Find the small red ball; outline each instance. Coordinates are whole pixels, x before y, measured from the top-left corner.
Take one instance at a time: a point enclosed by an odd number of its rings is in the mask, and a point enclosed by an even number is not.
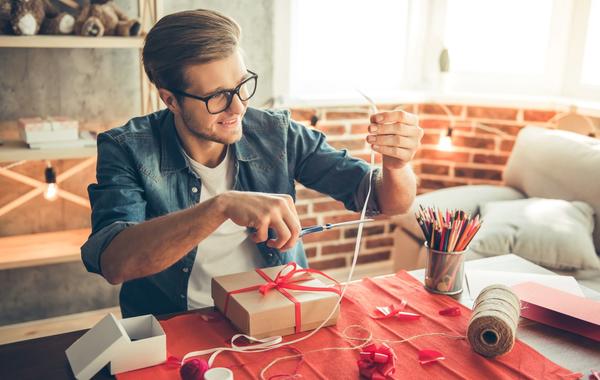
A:
[[[209,368],[207,361],[203,359],[191,359],[193,360],[186,361],[184,365],[180,369],[180,375],[182,380],[204,380],[204,374]]]

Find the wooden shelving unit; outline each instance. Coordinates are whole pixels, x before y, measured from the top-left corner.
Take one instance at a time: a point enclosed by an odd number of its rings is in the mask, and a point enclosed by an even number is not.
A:
[[[113,36],[93,37],[49,35],[24,36],[0,35],[0,48],[69,48],[118,49],[128,48],[140,50],[140,57],[144,41],[144,36],[150,28],[158,19],[162,11],[162,0],[138,0],[138,16],[142,24],[142,35],[137,37],[121,37]],[[17,141],[5,141],[0,147],[0,162],[27,160],[79,158],[93,156],[96,152],[95,147],[36,150],[29,149]],[[158,110],[160,106],[160,100],[158,94],[146,77],[140,58],[139,64],[140,78],[141,114],[146,114]]]
[[[96,155],[96,147],[67,148],[53,149],[31,149],[26,146],[25,143],[18,141],[5,141],[0,147],[0,163],[7,162],[27,160],[49,160],[66,159],[91,157]]]
[[[51,36],[47,35],[25,36],[18,36],[4,35],[0,37],[0,48],[110,48],[134,48],[139,49],[143,47],[143,37],[110,37],[110,36],[94,38],[95,37],[69,36]]]
[[[80,248],[89,235],[89,228],[57,232],[32,234],[0,238],[0,270],[75,261],[80,261]],[[122,37],[106,36],[102,37],[60,36],[37,35],[33,36],[14,36],[4,35],[0,36],[0,48],[48,48],[137,49],[141,52],[145,34],[158,19],[162,13],[162,0],[138,0],[138,16],[142,25],[142,37]],[[49,149],[39,150],[29,149],[23,142],[13,141],[4,141],[0,148],[0,163],[27,160],[38,160],[78,158],[88,158],[96,155],[96,147]],[[141,113],[146,114],[159,109],[160,101],[157,93],[146,77],[140,59],[139,63],[140,75]],[[25,203],[39,193],[40,182],[9,169],[0,169],[0,175],[5,176],[34,187],[29,192],[10,202],[16,204],[13,208]],[[63,197],[67,200],[83,206],[87,201],[81,197],[64,192]],[[91,158],[70,169],[69,176],[90,164]],[[4,208],[6,213],[6,205],[0,205],[0,211]],[[59,177],[66,177],[66,173],[61,173]]]
[[[46,265],[59,263],[81,261],[80,248],[87,239],[90,233],[90,229],[77,229],[73,230],[46,233],[42,233],[7,237],[0,238],[0,270]]]

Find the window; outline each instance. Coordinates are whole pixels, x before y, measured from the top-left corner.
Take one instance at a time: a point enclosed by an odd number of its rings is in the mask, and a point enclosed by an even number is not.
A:
[[[592,0],[591,2],[587,26],[586,40],[583,60],[582,77],[582,84],[596,86],[600,86],[600,0]]]
[[[320,101],[340,102],[358,98],[356,88],[380,100],[415,90],[455,93],[555,96],[598,99],[600,90],[600,0],[295,0],[276,0],[275,5],[275,93],[283,102],[296,103]],[[440,57],[444,47],[449,53],[449,73],[440,74]],[[285,7],[284,18],[276,9]]]
[[[504,0],[500,1],[450,0],[447,4],[445,34],[445,44],[449,51],[451,68],[453,72],[465,73],[510,74],[524,74],[543,75],[545,71],[546,53],[548,49],[552,11],[552,2],[547,0]]]
[[[563,42],[568,26],[568,13],[560,14],[566,3],[561,0],[488,0],[484,1],[470,0],[447,0],[445,4],[443,36],[443,45],[448,49],[450,60],[450,90],[457,91],[530,94],[551,93],[557,94],[560,90],[563,59],[567,45]]]
[[[396,90],[402,86],[405,74],[407,53],[408,0],[374,0],[367,2],[360,0],[293,0],[291,6],[291,22],[290,77],[289,90],[293,98],[348,98],[358,88],[364,91],[381,93]]]

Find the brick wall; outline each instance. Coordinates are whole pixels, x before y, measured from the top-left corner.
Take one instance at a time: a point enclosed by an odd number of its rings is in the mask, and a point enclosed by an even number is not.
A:
[[[292,118],[308,126],[312,125],[310,121],[314,116],[318,116],[318,121],[314,127],[327,135],[327,141],[336,148],[346,148],[354,157],[359,157],[368,161],[370,155],[366,141],[369,114],[367,108],[355,108],[297,109],[292,109]],[[311,267],[318,269],[332,269],[345,267],[350,265],[355,244],[357,227],[348,227],[307,236],[303,238]],[[301,225],[306,226],[314,224],[332,223],[359,219],[360,214],[346,211],[343,204],[315,191],[305,188],[297,183],[297,208],[301,218]],[[393,243],[392,233],[393,225],[386,217],[366,226],[363,231],[361,254],[357,260],[360,264],[390,260]],[[381,157],[377,154],[376,161],[381,163]]]
[[[552,125],[548,121],[556,114],[556,110],[539,110],[446,105],[449,115],[439,105],[427,104],[408,104],[401,108],[419,115],[425,134],[422,147],[413,163],[413,167],[420,180],[419,193],[446,187],[468,184],[499,184],[504,166],[512,148],[517,133],[525,124]],[[0,217],[0,236],[5,236],[88,227],[90,211],[62,200],[47,202],[39,196],[32,201]],[[366,107],[330,107],[313,109],[292,109],[292,118],[308,126],[313,115],[319,117],[315,127],[325,133],[330,144],[337,148],[347,148],[353,156],[369,160],[369,149],[365,141],[368,123],[368,111]],[[304,237],[311,267],[329,269],[347,267],[353,252],[356,228],[350,227]],[[343,205],[324,195],[297,185],[297,207],[304,226],[320,223],[335,222],[358,219],[358,215],[344,210]],[[359,263],[381,262],[390,260],[393,243],[393,225],[388,219],[382,218],[365,228]],[[86,198],[86,184],[94,182],[95,174],[94,167],[89,168],[60,186]],[[9,179],[0,177],[0,207],[28,191],[29,187],[20,185]],[[42,180],[44,162],[32,161],[16,168],[17,172]],[[445,132],[452,120],[453,126],[454,151],[450,152],[439,151],[437,145],[440,135]],[[52,162],[61,174],[80,160],[61,160]],[[508,134],[503,137],[474,127],[480,122]],[[16,133],[12,135],[0,124],[0,137],[16,138]],[[381,110],[395,110],[397,104],[378,105]],[[595,125],[600,126],[600,119],[594,118]],[[377,162],[381,163],[381,157],[377,155]]]
[[[470,184],[501,184],[503,170],[514,144],[516,136],[522,127],[529,124],[551,127],[557,111],[456,105],[411,104],[400,107],[419,116],[421,125],[425,131],[421,148],[414,160],[413,167],[419,179],[418,194],[442,188]],[[292,109],[292,118],[308,126],[315,115],[319,118],[314,127],[324,132],[330,144],[337,148],[345,148],[354,156],[369,160],[369,150],[365,141],[368,123],[368,109],[363,107],[344,107],[340,108]],[[304,240],[311,266],[320,269],[331,269],[349,266],[354,247],[356,228],[349,228],[307,236]],[[345,211],[342,204],[316,192],[297,185],[298,197],[297,203],[303,226],[315,224],[359,219],[358,214]],[[390,260],[393,243],[393,222],[384,218],[366,227],[358,263],[368,263]],[[449,125],[453,126],[452,139],[454,148],[449,152],[440,150],[437,145],[441,134],[445,134]],[[478,128],[478,124],[499,130],[503,135]],[[380,110],[394,110],[398,105],[379,105]],[[596,126],[600,125],[600,120],[595,118]],[[379,154],[376,162],[382,162]]]
[[[420,115],[421,125],[425,131],[421,148],[416,157],[416,170],[420,179],[418,192],[422,193],[441,188],[470,184],[488,184],[497,185],[502,183],[502,172],[513,147],[517,133],[526,125],[533,124],[548,127],[552,125],[549,121],[556,115],[556,111],[447,105],[449,116],[440,105],[424,104],[414,108]],[[440,150],[437,145],[441,135],[445,134],[451,123],[453,148],[450,152]],[[477,126],[492,127],[496,132],[485,130]]]

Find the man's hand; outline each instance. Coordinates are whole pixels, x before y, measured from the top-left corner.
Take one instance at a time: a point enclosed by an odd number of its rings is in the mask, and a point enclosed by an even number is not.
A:
[[[278,238],[267,242],[267,246],[284,251],[293,247],[298,240],[301,229],[299,218],[292,197],[287,194],[271,194],[251,192],[228,191],[219,196],[226,217],[232,220],[235,224],[246,227],[250,227],[256,230],[252,237],[256,243],[268,241],[268,229],[272,227]]]
[[[418,125],[418,116],[401,110],[373,114],[370,119],[369,134],[367,138],[367,142],[372,145],[373,150],[383,155],[383,169],[401,169],[413,158],[423,136],[423,131]]]

